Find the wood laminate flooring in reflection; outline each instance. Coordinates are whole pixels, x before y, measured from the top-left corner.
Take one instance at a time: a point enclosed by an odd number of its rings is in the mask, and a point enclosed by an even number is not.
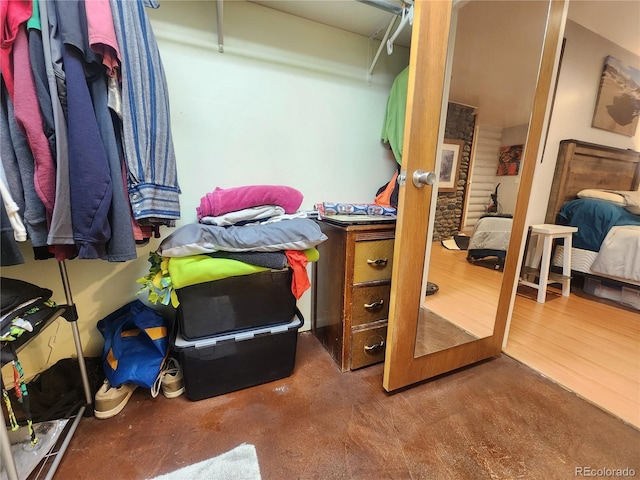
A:
[[[255,444],[263,480],[306,479],[401,479],[573,479],[577,468],[632,468],[640,474],[640,432],[505,355],[392,394],[382,389],[382,363],[343,374],[311,332],[299,333],[295,371],[288,378],[193,403],[184,396],[173,399],[151,397],[147,389],[138,388],[122,412],[110,419],[83,418],[54,479],[135,480],[150,478],[231,450],[242,443]]]

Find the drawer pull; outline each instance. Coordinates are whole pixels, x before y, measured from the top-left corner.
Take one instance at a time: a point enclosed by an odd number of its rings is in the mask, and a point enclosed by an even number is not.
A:
[[[375,266],[384,266],[388,263],[388,259],[386,258],[378,258],[380,259],[370,260],[372,259],[367,259],[367,264]]]
[[[383,339],[378,343],[371,345],[365,345],[364,347],[364,351],[368,353],[376,352],[378,350],[383,348],[385,344],[385,340]]]
[[[384,300],[379,300],[379,301],[371,303],[366,303],[364,304],[364,308],[369,309],[374,309],[382,307],[384,303]]]

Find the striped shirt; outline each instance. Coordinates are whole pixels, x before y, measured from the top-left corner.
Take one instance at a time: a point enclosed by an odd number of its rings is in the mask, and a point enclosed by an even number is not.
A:
[[[128,174],[128,190],[134,218],[138,220],[148,218],[156,222],[167,220],[167,225],[180,218],[179,196],[181,192],[178,183],[175,156],[171,132],[169,103],[166,79],[157,44],[145,10],[145,5],[156,9],[159,5],[156,0],[110,0],[116,34],[122,59],[121,69],[122,81],[122,139]]]

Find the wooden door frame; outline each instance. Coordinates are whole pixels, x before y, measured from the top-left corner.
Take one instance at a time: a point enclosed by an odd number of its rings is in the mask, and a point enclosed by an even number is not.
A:
[[[406,184],[399,190],[399,213],[397,221],[390,307],[388,325],[386,357],[383,376],[383,386],[388,392],[464,366],[498,355],[501,351],[504,332],[511,311],[525,229],[526,218],[533,177],[539,154],[544,130],[548,123],[548,103],[553,77],[557,69],[558,45],[561,40],[568,1],[564,0],[551,0],[550,4],[534,103],[527,138],[539,139],[533,143],[528,142],[523,157],[523,164],[512,232],[505,264],[493,336],[484,338],[414,359],[415,341],[423,287],[414,279],[423,277],[423,262],[413,258],[411,252],[425,252],[427,239],[425,234],[432,200],[432,187],[415,188],[412,183],[412,173],[417,169],[428,171],[434,170],[439,140],[449,38],[452,5],[451,1],[434,2],[430,1],[416,2],[415,6],[408,90],[403,157],[409,168],[406,172]],[[411,204],[417,218],[404,216],[404,204]],[[421,88],[415,89],[417,78]]]
[[[459,229],[459,232],[465,233],[467,220],[468,208],[469,206],[471,189],[474,182],[473,175],[473,171],[475,164],[475,159],[477,143],[477,137],[479,129],[477,122],[474,126],[474,130],[472,139],[470,155],[469,156],[469,163],[467,177],[467,181],[464,194],[461,218]],[[476,122],[478,117],[476,116]]]

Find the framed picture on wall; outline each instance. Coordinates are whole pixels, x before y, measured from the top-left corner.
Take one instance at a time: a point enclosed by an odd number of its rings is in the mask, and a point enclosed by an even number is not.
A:
[[[512,176],[518,175],[523,151],[523,144],[517,145],[501,146],[499,150],[498,166],[496,176]]]
[[[460,165],[460,159],[464,142],[463,140],[458,140],[444,139],[443,143],[438,186],[438,192],[454,192],[456,191]]]
[[[623,64],[612,56],[606,56],[600,82],[592,124],[592,127],[629,136],[634,136],[637,128],[640,111],[640,70]]]

